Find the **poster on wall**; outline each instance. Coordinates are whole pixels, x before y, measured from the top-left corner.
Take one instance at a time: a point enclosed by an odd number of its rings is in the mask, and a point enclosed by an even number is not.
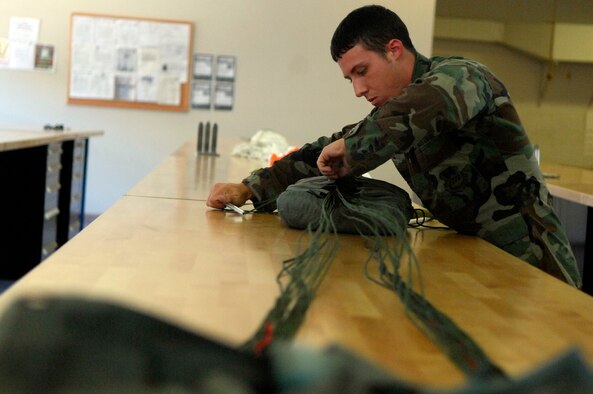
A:
[[[235,79],[236,69],[236,56],[231,56],[221,55],[217,57],[216,78],[217,80],[232,81]]]
[[[35,50],[39,35],[40,19],[18,17],[12,16],[9,21],[9,32],[7,50],[7,62],[8,68],[19,70],[33,70],[35,65]]]
[[[170,21],[84,14],[73,14],[71,22],[70,65],[69,89],[68,93],[69,103],[95,105],[107,105],[153,109],[186,110],[188,106],[190,62],[192,35],[192,26],[191,22]]]
[[[197,80],[193,82],[192,91],[192,108],[201,109],[210,109],[211,105],[212,85],[210,80]]]
[[[18,17],[12,16],[14,17],[10,17],[9,24],[9,39],[11,40],[25,42],[37,42],[39,37],[40,25],[40,19]]]
[[[230,110],[233,108],[234,98],[234,86],[232,82],[224,81],[218,81],[215,86],[214,99],[214,108],[221,110]]]
[[[55,48],[53,45],[41,44],[38,42],[41,23],[39,19],[18,17],[12,16],[9,21],[9,32],[8,37],[0,37],[0,68],[15,70],[30,70],[55,71]]]
[[[196,79],[211,79],[212,75],[213,64],[213,60],[214,56],[210,54],[194,54],[193,63],[193,77]]]
[[[55,47],[52,45],[40,44],[36,44],[35,53],[34,70],[40,70],[55,71]]]
[[[237,60],[235,56],[195,53],[193,59],[193,76],[194,80],[192,86],[192,108],[199,109],[232,110],[234,106],[236,71]]]

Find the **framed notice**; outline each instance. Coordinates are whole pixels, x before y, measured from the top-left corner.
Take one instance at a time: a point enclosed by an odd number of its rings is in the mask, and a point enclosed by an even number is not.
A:
[[[177,111],[188,111],[190,101],[192,40],[193,36],[193,26],[191,22],[125,17],[91,14],[75,13],[71,15],[70,32],[70,51],[68,93],[68,104],[91,105]]]
[[[213,55],[209,54],[194,54],[193,63],[193,77],[197,79],[211,79],[212,75],[213,61]]]
[[[192,108],[205,109],[209,109],[211,106],[211,102],[212,88],[210,80],[197,80],[193,82],[192,93]]]
[[[49,70],[53,71],[55,67],[55,47],[52,45],[36,44],[35,55],[34,70]]]
[[[232,82],[224,81],[218,81],[216,84],[214,94],[214,108],[221,110],[232,110],[234,101],[234,85]]]
[[[236,56],[231,56],[221,55],[217,57],[217,63],[216,78],[217,80],[232,81],[235,79],[236,69]]]

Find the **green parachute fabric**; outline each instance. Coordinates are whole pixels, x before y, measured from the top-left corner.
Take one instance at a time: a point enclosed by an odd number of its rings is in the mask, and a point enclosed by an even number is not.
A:
[[[414,213],[408,193],[386,182],[363,177],[347,177],[332,181],[322,177],[304,179],[290,187],[277,198],[278,212],[284,222],[291,227],[307,229],[307,244],[295,257],[285,264],[279,279],[288,277],[274,306],[254,336],[244,346],[260,352],[275,339],[288,340],[296,333],[315,294],[337,251],[339,232],[361,234],[372,247],[366,265],[367,275],[370,279],[396,293],[406,308],[410,317],[449,357],[460,369],[473,378],[482,377],[504,377],[504,372],[492,362],[476,343],[450,319],[438,310],[422,296],[422,282],[417,283],[421,293],[414,290],[414,277],[421,278],[418,265],[407,236],[407,225]],[[408,273],[405,281],[400,274],[400,263],[407,257]],[[373,276],[369,267],[371,263],[377,264],[378,277]]]
[[[322,200],[339,187],[339,192],[344,197],[344,201],[336,201],[335,207],[332,207],[330,220],[338,233],[375,235],[373,226],[366,225],[368,210],[351,209],[350,204],[355,204],[361,207],[380,207],[386,211],[382,213],[396,221],[393,225],[399,228],[406,228],[408,221],[414,216],[414,210],[411,204],[411,200],[407,192],[400,188],[387,182],[364,177],[350,177],[341,179],[337,181],[331,181],[324,177],[314,177],[301,180],[287,188],[277,199],[278,212],[284,222],[290,227],[300,229],[318,229],[322,216]]]

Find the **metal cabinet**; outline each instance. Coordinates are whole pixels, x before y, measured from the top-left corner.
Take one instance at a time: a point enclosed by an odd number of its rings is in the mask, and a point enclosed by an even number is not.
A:
[[[82,219],[84,211],[84,187],[86,168],[87,139],[79,139],[51,143],[39,146],[4,151],[0,151],[0,221],[2,228],[0,239],[0,279],[17,279],[23,275],[49,256],[82,228]]]
[[[82,229],[84,217],[84,202],[86,163],[88,139],[77,139],[63,142],[62,167],[61,176],[60,209],[58,243],[61,246],[74,236]]]

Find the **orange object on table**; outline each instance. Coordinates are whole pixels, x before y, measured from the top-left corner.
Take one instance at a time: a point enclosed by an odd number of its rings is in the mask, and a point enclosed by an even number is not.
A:
[[[293,152],[298,150],[298,148],[296,147],[289,147],[285,152],[281,154],[277,154],[273,153],[270,155],[269,161],[269,165],[270,167],[277,161],[281,159],[287,155]]]

